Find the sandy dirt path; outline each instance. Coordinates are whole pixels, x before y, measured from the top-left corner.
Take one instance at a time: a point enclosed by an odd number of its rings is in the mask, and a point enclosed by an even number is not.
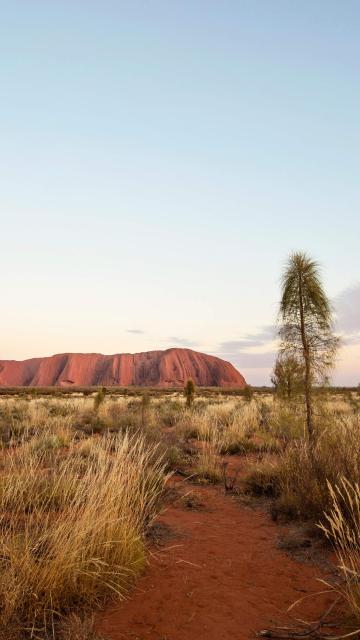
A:
[[[111,640],[239,640],[253,638],[256,631],[281,623],[290,623],[285,611],[293,602],[308,594],[317,592],[322,588],[316,578],[325,576],[318,567],[296,561],[276,548],[280,529],[265,512],[240,504],[236,497],[224,495],[223,488],[209,486],[193,489],[204,500],[204,510],[188,511],[178,502],[168,507],[158,521],[170,526],[173,536],[150,555],[148,567],[128,601],[117,604],[113,602],[98,618],[97,628]],[[296,613],[309,619],[317,619],[334,597],[326,595],[307,599]],[[172,481],[185,493],[190,487],[177,479]]]

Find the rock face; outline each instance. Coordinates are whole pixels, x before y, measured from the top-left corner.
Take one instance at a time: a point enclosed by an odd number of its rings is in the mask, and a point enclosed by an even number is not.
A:
[[[154,351],[131,354],[104,355],[100,354],[60,354],[49,357],[28,359],[23,361],[7,360],[0,360],[0,386],[92,386],[105,385],[130,386],[183,387],[187,379],[192,378],[197,386],[212,386],[242,388],[246,385],[244,377],[228,362],[216,357],[200,353],[189,349],[172,348],[164,351]]]

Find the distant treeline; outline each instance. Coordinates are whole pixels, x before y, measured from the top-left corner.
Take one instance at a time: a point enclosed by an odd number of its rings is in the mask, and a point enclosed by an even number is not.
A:
[[[37,387],[24,386],[6,387],[0,387],[0,396],[53,396],[57,397],[78,395],[87,396],[96,393],[100,388],[105,390],[109,395],[130,396],[128,397],[139,396],[146,394],[155,397],[180,393],[184,390],[179,387],[150,387],[130,386],[126,387],[101,385],[99,386],[77,386],[61,387],[57,386]],[[246,389],[219,387],[198,387],[198,394],[205,396],[223,395],[236,396],[246,396],[248,392]],[[335,394],[342,394],[352,392],[360,392],[360,387],[335,387],[331,386],[325,388],[327,392]],[[250,388],[254,393],[267,395],[274,393],[274,388],[269,386],[254,386]],[[313,391],[325,391],[324,388],[319,388]]]

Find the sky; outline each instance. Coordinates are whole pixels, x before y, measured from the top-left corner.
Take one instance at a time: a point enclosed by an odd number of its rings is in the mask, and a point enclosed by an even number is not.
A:
[[[354,385],[360,383],[360,192],[359,169],[360,131],[360,5],[358,1],[306,0],[270,0],[94,1],[0,1],[0,264],[1,282],[0,359],[21,359],[63,352],[133,352],[177,346],[188,347],[229,359],[252,384],[267,384],[276,353],[274,334],[280,296],[280,278],[288,255],[295,250],[306,251],[321,263],[323,283],[336,311],[336,329],[344,338],[333,379],[336,384]]]

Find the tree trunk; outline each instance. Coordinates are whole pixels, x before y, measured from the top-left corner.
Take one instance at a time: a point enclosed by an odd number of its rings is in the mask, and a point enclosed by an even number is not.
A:
[[[312,444],[314,434],[313,430],[312,409],[311,386],[311,377],[310,356],[305,327],[303,302],[302,279],[302,275],[300,275],[299,282],[299,300],[300,314],[301,334],[305,367],[305,393],[306,415],[306,423],[309,441]]]

